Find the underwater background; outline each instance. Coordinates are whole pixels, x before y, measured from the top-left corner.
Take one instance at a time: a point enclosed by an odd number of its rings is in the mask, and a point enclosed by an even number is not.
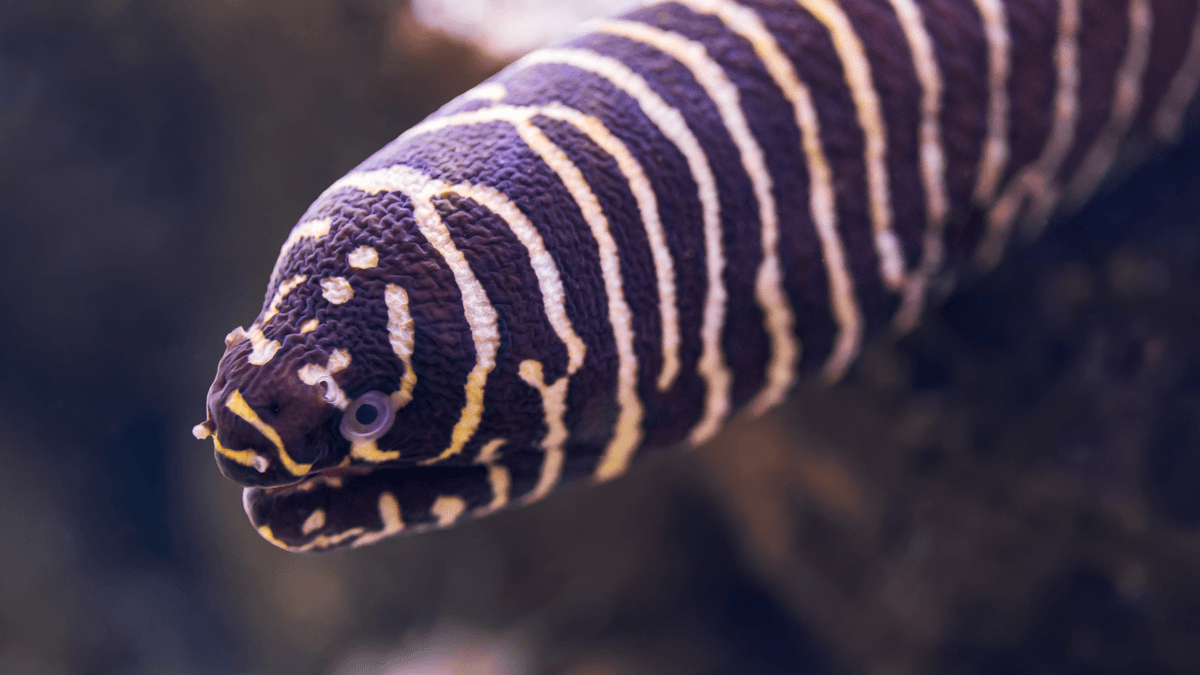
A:
[[[541,16],[563,2],[504,9],[482,2],[408,5],[401,0],[3,0],[0,20],[0,673],[398,675],[445,673],[614,675],[627,674],[1200,673],[1200,141],[1193,135],[1007,260],[995,274],[968,283],[910,336],[869,349],[843,384],[803,388],[783,407],[758,420],[739,420],[706,448],[653,460],[612,484],[557,493],[546,501],[439,532],[391,539],[367,549],[320,556],[285,554],[257,536],[242,513],[240,488],[217,472],[210,443],[192,439],[227,332],[257,315],[279,246],[312,199],[358,162],[445,102],[589,10],[574,8],[520,36],[512,17]]]

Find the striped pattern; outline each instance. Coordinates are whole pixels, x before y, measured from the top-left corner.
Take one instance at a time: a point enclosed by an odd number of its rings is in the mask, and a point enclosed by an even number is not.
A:
[[[564,46],[532,53],[410,130],[325,191],[289,236],[274,267],[264,311],[249,329],[232,332],[197,437],[214,436],[221,470],[246,486],[246,512],[263,537],[289,550],[310,551],[368,544],[393,534],[442,527],[513,504],[537,501],[567,481],[612,479],[653,448],[706,442],[738,408],[754,416],[779,403],[806,374],[834,382],[846,373],[866,338],[889,326],[901,333],[916,324],[937,278],[996,266],[1016,234],[1035,238],[1057,211],[1079,207],[1119,162],[1126,139],[1175,138],[1200,84],[1200,10],[1193,0],[679,0],[596,22]],[[335,431],[343,409],[372,390],[385,395],[396,421],[381,437],[348,442]]]
[[[720,210],[715,179],[706,154],[679,111],[669,105],[642,77],[618,60],[584,50],[548,49],[529,55],[513,66],[515,71],[541,64],[558,64],[579,69],[601,77],[636,102],[641,112],[686,160],[689,173],[696,186],[702,214],[707,287],[704,304],[704,316],[701,337],[704,346],[697,369],[706,382],[707,395],[704,414],[689,434],[689,442],[699,445],[713,436],[728,413],[730,376],[721,345],[727,298],[723,277],[725,263],[722,239]]]

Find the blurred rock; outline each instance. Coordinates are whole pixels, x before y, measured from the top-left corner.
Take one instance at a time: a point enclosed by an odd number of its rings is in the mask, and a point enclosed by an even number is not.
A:
[[[1192,141],[1053,232],[1034,249],[1016,251],[997,273],[972,283],[908,338],[870,349],[847,380],[828,391],[810,387],[759,421],[744,421],[702,453],[710,477],[738,521],[747,553],[794,613],[852,658],[856,671],[896,673],[999,673],[1003,672],[1186,673],[1200,668],[1196,613],[1200,603],[1200,427],[1200,397],[1195,374],[1200,372],[1199,252],[1195,228],[1177,225],[1171,214],[1195,209],[1195,194],[1160,201],[1141,198],[1200,163],[1200,146]],[[1125,223],[1110,215],[1129,199],[1145,206]]]

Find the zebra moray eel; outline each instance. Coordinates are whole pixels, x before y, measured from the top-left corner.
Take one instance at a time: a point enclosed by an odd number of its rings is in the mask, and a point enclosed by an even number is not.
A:
[[[244,486],[245,512],[265,539],[295,552],[365,545],[396,533],[428,529],[540,499],[562,483],[609,480],[658,447],[705,443],[733,412],[763,413],[807,375],[837,381],[872,333],[911,328],[933,288],[970,270],[994,267],[1012,240],[1037,236],[1051,215],[1082,203],[1129,150],[1174,138],[1200,80],[1200,11],[1195,0],[674,0],[597,22],[563,45],[531,53],[403,134],[323,192],[292,231],[271,275],[264,308],[251,327],[230,332],[196,437],[212,437],[221,472]]]

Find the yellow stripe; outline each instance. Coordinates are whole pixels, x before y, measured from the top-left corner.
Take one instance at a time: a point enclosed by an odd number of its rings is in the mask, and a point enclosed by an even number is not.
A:
[[[292,547],[275,537],[271,528],[269,525],[261,525],[257,530],[262,537],[271,543],[284,550],[293,550],[293,547]]]
[[[261,420],[257,414],[245,401],[239,390],[233,390],[226,399],[225,405],[231,412],[251,425],[270,441],[276,448],[279,458],[289,472],[294,476],[303,476],[312,468],[312,464],[297,464],[289,455],[280,436],[272,427]]]
[[[377,464],[383,462],[396,460],[400,458],[401,454],[400,450],[388,451],[381,451],[378,447],[376,440],[363,441],[361,440],[356,440],[351,442],[351,449],[350,456],[356,459],[369,463]]]
[[[450,267],[460,290],[466,319],[469,325],[476,353],[476,363],[468,375],[464,386],[466,400],[458,421],[452,431],[451,444],[437,457],[424,463],[437,462],[459,453],[469,439],[473,436],[481,421],[484,407],[484,392],[488,376],[493,368],[500,341],[497,314],[486,293],[451,237],[430,199],[432,193],[409,194],[413,201],[413,216],[426,239],[431,243]]]
[[[299,546],[292,546],[276,538],[269,524],[258,527],[258,531],[263,538],[280,548],[292,552],[306,552],[326,550],[335,546],[348,539],[357,537],[365,532],[365,528],[359,527],[328,535],[319,535],[306,544]],[[353,546],[362,545],[356,540]]]
[[[236,451],[225,448],[219,441],[215,433],[212,437],[214,441],[216,452],[221,455],[241,465],[254,468],[260,459],[266,460],[252,450],[244,450]]]
[[[384,538],[397,534],[406,527],[402,518],[398,501],[392,493],[386,491],[380,495],[377,506],[382,526],[378,531],[369,531],[364,527],[360,526],[327,535],[321,534],[302,545],[292,546],[278,539],[269,525],[262,525],[257,528],[261,536],[278,547],[293,552],[306,552],[327,550],[353,538],[350,547],[355,548],[375,543]],[[307,520],[301,531],[306,535],[318,528],[310,528]]]

